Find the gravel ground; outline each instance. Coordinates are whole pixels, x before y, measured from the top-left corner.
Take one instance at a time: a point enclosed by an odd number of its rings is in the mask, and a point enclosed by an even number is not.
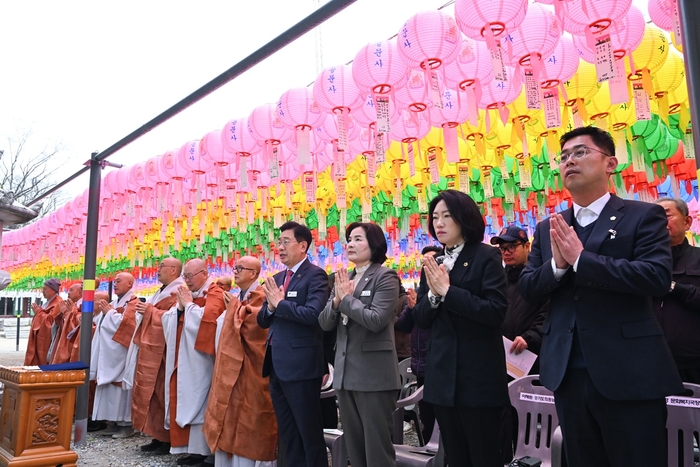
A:
[[[88,432],[86,445],[80,446],[71,446],[79,455],[77,467],[124,467],[128,466],[151,467],[176,466],[176,461],[181,455],[157,455],[142,452],[139,448],[140,445],[147,444],[151,438],[140,434],[124,439],[115,439]],[[20,339],[19,351],[16,350],[16,344],[15,340],[0,338],[0,366],[18,366],[23,364],[24,356],[28,339]],[[418,446],[418,441],[414,427],[404,434],[404,442],[409,445]]]

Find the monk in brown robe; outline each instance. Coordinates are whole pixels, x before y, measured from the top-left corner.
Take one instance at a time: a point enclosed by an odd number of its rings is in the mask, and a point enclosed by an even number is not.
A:
[[[73,359],[73,351],[77,336],[80,336],[76,329],[80,326],[83,288],[81,283],[76,283],[71,286],[68,291],[68,297],[61,306],[61,312],[58,318],[53,322],[58,328],[53,340],[50,353],[50,363],[55,364],[79,361],[79,355],[75,355],[75,359]]]
[[[160,290],[145,303],[141,302],[136,304],[136,311],[140,318],[136,318],[138,324],[133,339],[133,344],[138,347],[138,356],[135,362],[132,399],[132,418],[133,428],[153,438],[149,444],[141,446],[141,450],[166,455],[170,449],[170,433],[165,427],[165,339],[162,324],[162,315],[175,305],[177,288],[184,283],[180,276],[182,272],[182,264],[177,258],[166,258],[159,264],[158,279],[162,286]],[[126,315],[122,322],[122,326],[130,326]]]
[[[276,459],[277,435],[277,426],[269,391],[269,382],[262,375],[262,368],[268,331],[257,326],[257,316],[266,297],[257,281],[260,271],[260,263],[255,257],[245,256],[236,261],[235,283],[242,290],[238,296],[230,296],[227,310],[217,321],[217,352],[211,388],[204,420],[203,431],[210,449],[215,453],[215,466],[228,467],[235,465],[256,465],[255,461],[272,461]]]
[[[46,365],[48,362],[48,354],[52,339],[51,332],[51,328],[56,318],[61,312],[61,306],[62,300],[58,294],[60,287],[60,281],[54,278],[45,281],[43,288],[43,296],[47,300],[46,304],[42,307],[36,304],[32,304],[32,308],[35,314],[31,325],[24,365]]]

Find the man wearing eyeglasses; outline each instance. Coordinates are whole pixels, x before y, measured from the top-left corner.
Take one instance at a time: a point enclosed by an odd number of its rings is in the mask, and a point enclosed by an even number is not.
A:
[[[261,266],[257,257],[245,256],[236,261],[234,278],[241,294],[231,294],[227,308],[217,321],[217,352],[211,389],[204,419],[203,431],[208,443],[215,455],[215,465],[221,467],[257,465],[258,460],[265,464],[276,459],[277,437],[277,426],[270,396],[268,380],[262,376],[262,364],[265,353],[265,344],[268,332],[257,325],[257,318],[266,296],[257,281]]]
[[[530,303],[523,298],[518,289],[518,283],[522,272],[526,265],[530,248],[530,242],[526,231],[516,226],[510,226],[501,230],[499,235],[492,238],[489,243],[498,246],[501,251],[508,281],[508,307],[504,321],[501,326],[501,330],[504,336],[513,341],[510,353],[519,354],[526,349],[538,355],[542,340],[541,327],[546,318],[550,300],[545,299],[535,303]],[[539,374],[539,366],[536,362],[529,374]]]
[[[176,290],[184,283],[180,276],[183,264],[176,258],[164,258],[158,268],[157,277],[162,286],[147,302],[136,302],[135,324],[127,319],[123,319],[120,327],[127,327],[126,332],[135,327],[133,341],[127,354],[127,366],[125,370],[122,384],[128,387],[133,385],[132,398],[132,422],[133,428],[153,438],[151,442],[140,447],[141,451],[152,452],[156,454],[167,454],[170,449],[170,432],[165,427],[165,388],[168,383],[165,378],[165,356],[166,344],[163,332],[162,315],[176,304]]]
[[[607,132],[593,127],[584,127],[568,132],[561,137],[560,175],[573,200],[574,206],[538,223],[527,265],[520,278],[520,292],[532,303],[550,297],[550,312],[542,328],[543,340],[540,356],[541,381],[554,395],[569,466],[667,466],[665,396],[681,393],[683,388],[661,329],[654,315],[652,297],[667,294],[671,280],[671,253],[664,209],[657,205],[621,199],[608,192],[610,176],[618,167],[614,141]]]
[[[310,263],[306,256],[312,241],[311,231],[306,227],[295,222],[287,222],[281,226],[278,247],[279,256],[286,269],[274,275],[274,280],[269,279],[262,285],[266,300],[257,318],[258,324],[263,328],[269,328],[266,352],[262,375],[270,377],[270,391],[287,465],[298,467],[327,467],[327,457],[324,439],[320,395],[322,377],[327,371],[323,353],[323,333],[318,323],[318,317],[328,298],[328,277],[324,270]]]
[[[165,427],[170,430],[171,454],[188,454],[177,460],[177,465],[199,465],[211,454],[202,430],[205,411],[213,373],[215,350],[216,320],[226,308],[223,291],[209,275],[206,262],[201,259],[192,259],[186,263],[182,277],[187,285],[180,285],[176,290],[177,303],[162,316],[163,332],[166,340],[165,407]]]
[[[498,236],[491,238],[490,243],[499,247],[505,268],[508,284],[507,296],[508,306],[504,320],[501,326],[501,334],[513,342],[509,350],[511,354],[520,354],[526,349],[538,355],[542,340],[541,327],[546,318],[549,307],[549,299],[544,299],[538,302],[532,303],[525,300],[518,289],[518,285],[521,273],[525,267],[530,249],[530,244],[527,232],[522,228],[515,226],[510,226],[502,229]],[[514,425],[517,419],[517,412],[510,405],[503,414],[502,435],[503,464],[509,464],[513,458],[513,447],[517,441],[517,430],[514,431]],[[528,374],[539,374],[539,360],[536,361]]]

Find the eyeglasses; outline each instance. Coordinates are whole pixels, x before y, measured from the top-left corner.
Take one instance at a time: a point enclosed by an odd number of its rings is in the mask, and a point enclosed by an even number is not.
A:
[[[506,245],[500,246],[498,247],[502,253],[509,252],[507,253],[512,253],[520,246],[524,245],[524,243],[515,243],[513,244]]]
[[[241,266],[236,265],[233,269],[237,272],[239,273],[243,270],[248,270],[252,271],[256,270],[252,268],[248,268]]]
[[[195,276],[203,272],[206,272],[206,270],[201,270],[196,273],[187,273],[182,275],[183,279],[188,280],[190,280]]]
[[[284,245],[286,248],[289,244],[294,243],[299,243],[295,240],[294,240],[286,238],[277,241],[277,245],[278,247]]]
[[[578,160],[586,156],[589,151],[595,151],[600,153],[611,158],[610,154],[605,153],[597,149],[586,146],[579,146],[572,151],[563,152],[554,160],[560,164],[564,164],[570,159]]]
[[[158,267],[159,271],[160,270],[166,267],[170,267],[175,268],[175,266],[171,265],[160,264]]]

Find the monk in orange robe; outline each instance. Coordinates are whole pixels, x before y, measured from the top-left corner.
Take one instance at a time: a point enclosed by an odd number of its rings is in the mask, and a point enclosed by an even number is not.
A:
[[[260,271],[260,263],[255,257],[245,256],[236,261],[235,283],[242,290],[238,296],[228,296],[229,301],[226,312],[217,319],[217,351],[212,383],[205,415],[203,431],[210,449],[215,455],[215,466],[228,467],[236,465],[256,465],[259,460],[263,466],[276,458],[277,436],[277,426],[269,391],[269,382],[261,376],[268,330],[257,326],[257,316],[266,297],[257,281]]]
[[[136,304],[136,328],[132,344],[138,348],[133,377],[132,410],[132,418],[133,428],[153,438],[149,444],[141,446],[141,450],[166,455],[170,449],[170,433],[165,427],[165,354],[166,346],[162,323],[162,315],[176,304],[176,291],[184,282],[180,277],[182,270],[182,263],[175,258],[166,258],[160,263],[158,271],[158,280],[164,286],[145,303],[141,302]],[[132,326],[125,315],[121,326]],[[131,363],[127,355],[127,366]]]
[[[25,366],[34,365],[46,365],[48,362],[48,354],[52,339],[51,332],[51,328],[56,318],[61,312],[61,306],[62,300],[58,293],[60,289],[60,281],[54,278],[45,281],[43,288],[43,296],[47,300],[46,304],[42,307],[36,304],[31,304],[35,315],[32,321],[24,364]]]
[[[50,353],[50,363],[55,364],[71,362],[80,360],[77,358],[72,360],[72,355],[75,342],[78,335],[77,329],[80,325],[81,319],[82,295],[83,291],[81,283],[76,283],[71,286],[68,291],[68,299],[64,301],[61,307],[61,313],[54,323],[58,328],[53,340]]]

